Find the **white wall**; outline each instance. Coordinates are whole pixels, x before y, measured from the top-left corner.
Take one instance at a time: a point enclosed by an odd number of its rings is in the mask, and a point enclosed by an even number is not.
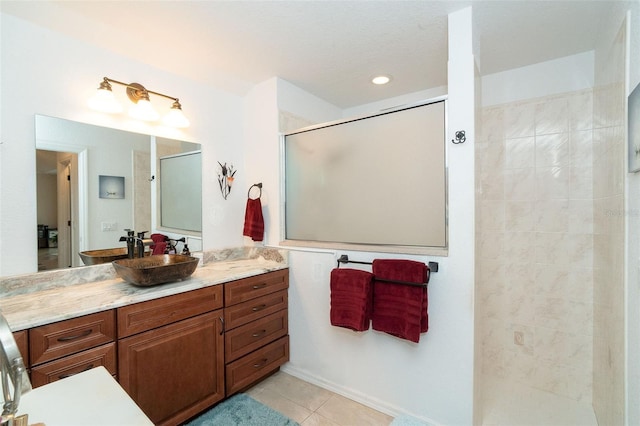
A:
[[[244,205],[247,186],[247,171],[243,167],[243,103],[242,98],[151,67],[31,24],[7,14],[1,14],[1,106],[0,183],[0,219],[0,275],[34,272],[37,267],[37,240],[34,115],[41,114],[93,124],[201,143],[203,150],[203,232],[206,249],[241,246]],[[125,115],[108,115],[91,111],[86,105],[103,76],[129,82],[137,81],[149,89],[178,96],[192,125],[183,131],[128,120]],[[232,193],[226,201],[220,195],[215,167],[218,161],[240,165]],[[121,90],[124,95],[124,88],[114,85],[114,92]],[[157,109],[165,108],[158,102]]]
[[[336,265],[336,255],[345,253],[294,250],[290,252],[290,308],[291,362],[285,366],[285,371],[392,414],[407,413],[434,424],[471,424],[473,396],[473,239],[474,159],[473,146],[474,124],[474,63],[470,49],[451,51],[453,66],[449,78],[459,89],[452,93],[449,105],[449,133],[461,129],[467,130],[468,143],[455,149],[449,148],[449,188],[450,248],[448,257],[433,258],[365,252],[347,252],[352,259],[370,261],[377,257],[413,259],[421,261],[435,260],[440,263],[440,272],[432,276],[429,293],[431,330],[423,335],[419,344],[413,344],[372,330],[362,333],[331,326],[329,319],[329,273]],[[278,111],[285,111],[313,123],[335,120],[348,115],[331,105],[283,80],[273,79],[256,86],[246,98],[246,166],[255,176],[254,180],[268,182],[268,197],[267,243],[277,245],[280,235],[280,216],[275,210],[277,179],[279,172],[279,145],[277,141]],[[442,95],[443,88],[431,90],[349,110],[348,116],[366,113],[397,104]],[[459,41],[458,46],[470,46],[470,10],[453,17],[449,25],[452,37]]]
[[[482,106],[497,105],[521,100],[537,98],[561,93],[565,93],[594,88],[594,51],[587,52],[523,67],[515,69],[488,75],[482,76]]]

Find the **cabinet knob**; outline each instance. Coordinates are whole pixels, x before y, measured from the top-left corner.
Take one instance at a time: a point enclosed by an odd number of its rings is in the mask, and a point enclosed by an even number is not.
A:
[[[253,365],[254,368],[260,368],[264,366],[269,361],[267,360],[269,359],[265,358],[260,361],[260,362]]]
[[[261,304],[263,305],[259,305],[252,308],[252,311],[255,312],[265,309],[267,305],[265,304]]]

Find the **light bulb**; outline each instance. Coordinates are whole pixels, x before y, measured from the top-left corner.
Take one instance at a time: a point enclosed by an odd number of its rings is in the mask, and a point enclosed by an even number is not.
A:
[[[145,99],[139,99],[129,110],[129,115],[134,118],[145,121],[156,121],[159,117],[159,115],[152,106],[150,101]]]
[[[164,116],[163,121],[164,124],[171,127],[181,128],[185,128],[190,125],[189,121],[184,114],[181,109],[180,103],[176,100],[173,104],[169,112]]]
[[[89,99],[88,104],[90,108],[103,112],[108,113],[118,113],[122,111],[122,107],[117,101],[113,93],[109,87],[104,87],[101,83],[101,86],[91,98]]]

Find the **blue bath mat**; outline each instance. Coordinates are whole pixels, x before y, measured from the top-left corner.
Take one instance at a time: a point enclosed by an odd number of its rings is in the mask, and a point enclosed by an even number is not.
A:
[[[399,415],[401,416],[395,418],[390,425],[391,426],[427,426],[427,425],[412,417],[405,415]]]
[[[245,394],[237,394],[226,400],[184,425],[187,426],[265,426],[299,426],[299,424],[276,411],[264,405]]]

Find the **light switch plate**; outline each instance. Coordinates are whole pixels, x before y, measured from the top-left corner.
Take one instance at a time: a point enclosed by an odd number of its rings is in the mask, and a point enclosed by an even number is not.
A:
[[[117,223],[115,222],[101,222],[101,229],[103,232],[112,231],[116,231],[117,229]]]

